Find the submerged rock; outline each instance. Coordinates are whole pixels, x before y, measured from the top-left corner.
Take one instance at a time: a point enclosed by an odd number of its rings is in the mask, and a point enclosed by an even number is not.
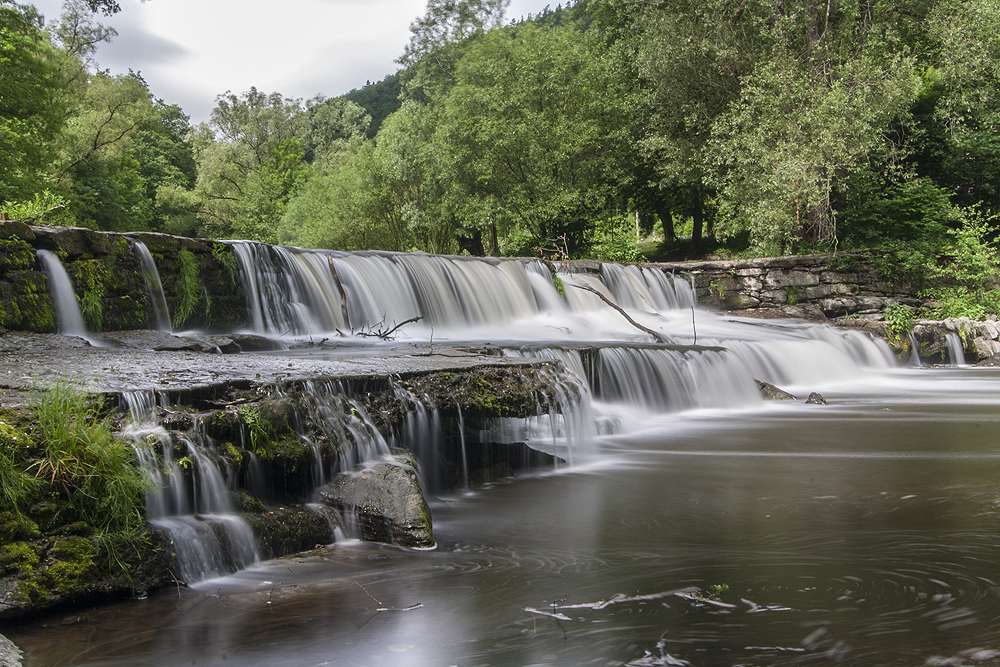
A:
[[[339,474],[333,481],[321,489],[319,494],[325,504],[355,517],[363,540],[388,543],[411,548],[428,549],[435,547],[430,514],[416,473],[416,461],[412,454],[400,454],[389,460],[377,463],[359,472]]]
[[[761,395],[766,400],[797,400],[795,396],[781,389],[770,383],[764,382],[759,380],[755,380]]]

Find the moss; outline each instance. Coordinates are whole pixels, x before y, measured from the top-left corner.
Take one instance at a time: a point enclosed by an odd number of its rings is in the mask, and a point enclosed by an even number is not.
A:
[[[11,239],[7,240],[0,240],[0,276],[5,275],[9,271],[26,271],[32,269],[35,263],[35,256],[30,245],[26,241],[19,239]]]
[[[82,590],[85,584],[97,574],[95,563],[96,548],[90,540],[77,536],[58,537],[53,541],[45,560],[56,561],[47,567],[28,572],[22,568],[22,577],[19,583],[18,594],[23,600],[35,605],[56,595],[69,596]]]
[[[7,574],[14,574],[29,575],[35,572],[39,566],[41,561],[40,555],[33,544],[23,541],[4,544],[0,549],[0,572]]]
[[[26,540],[35,540],[41,537],[41,532],[37,524],[26,517],[20,516],[13,512],[8,511],[0,514],[0,541],[5,542],[12,542]]]

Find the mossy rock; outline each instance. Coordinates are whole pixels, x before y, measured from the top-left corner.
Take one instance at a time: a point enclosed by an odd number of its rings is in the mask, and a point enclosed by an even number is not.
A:
[[[16,239],[0,239],[0,277],[4,276],[10,271],[25,271],[34,268],[36,264],[36,257],[30,245],[25,240],[14,238]]]
[[[333,532],[327,519],[304,505],[298,504],[271,508],[261,512],[240,514],[252,527],[257,538],[261,555],[265,558],[272,558],[313,548],[333,542]]]

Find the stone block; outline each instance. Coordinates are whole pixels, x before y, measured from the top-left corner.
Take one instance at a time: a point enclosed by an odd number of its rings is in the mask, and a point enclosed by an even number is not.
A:
[[[765,284],[773,288],[802,287],[814,286],[820,284],[820,277],[812,272],[800,270],[790,270],[792,271],[779,270],[771,273],[765,279]]]

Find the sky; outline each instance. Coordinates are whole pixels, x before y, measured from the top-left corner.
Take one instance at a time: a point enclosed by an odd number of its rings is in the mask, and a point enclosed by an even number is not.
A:
[[[409,39],[409,24],[426,10],[426,0],[118,0],[123,10],[112,17],[94,16],[101,23],[115,28],[119,34],[110,44],[102,44],[95,57],[99,66],[114,73],[140,71],[155,97],[180,106],[194,123],[208,120],[217,96],[230,90],[240,95],[252,86],[266,93],[279,92],[288,97],[308,99],[319,93],[331,98],[381,79],[399,69],[395,61]],[[536,14],[554,0],[512,0],[506,19]],[[21,0],[35,5],[48,22],[56,20],[61,12],[62,0]]]

